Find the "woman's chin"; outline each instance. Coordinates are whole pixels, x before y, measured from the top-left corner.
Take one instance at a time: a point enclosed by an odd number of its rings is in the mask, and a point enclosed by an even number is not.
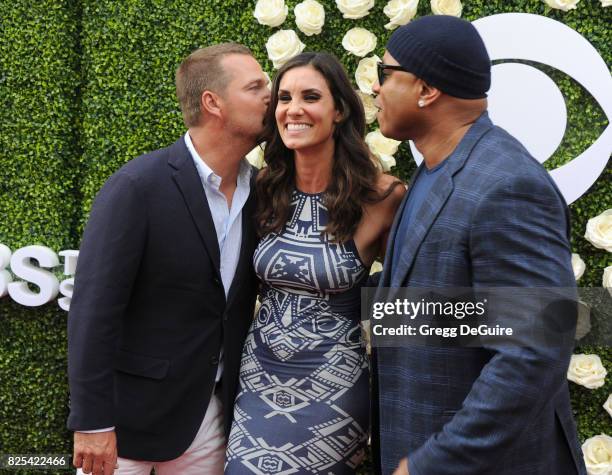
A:
[[[296,151],[304,147],[304,145],[301,141],[290,138],[288,139],[284,139],[283,141],[285,145],[288,149]]]

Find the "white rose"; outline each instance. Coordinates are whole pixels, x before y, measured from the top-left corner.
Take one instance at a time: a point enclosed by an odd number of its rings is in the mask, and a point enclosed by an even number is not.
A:
[[[336,0],[336,4],[339,10],[343,13],[343,17],[346,19],[358,19],[368,15],[370,9],[374,6],[375,2],[374,0]]]
[[[265,143],[260,146],[257,146],[250,151],[245,157],[249,163],[259,169],[260,169],[266,166],[264,159],[264,153]]]
[[[396,161],[394,157],[392,156],[382,155],[378,157],[382,169],[385,173],[390,171],[390,169],[396,166]]]
[[[604,249],[609,252],[612,252],[612,209],[608,209],[601,214],[588,220],[584,237],[594,246],[599,249]]]
[[[272,87],[272,81],[269,75],[266,71],[263,71],[265,77],[267,82],[266,86],[270,91]]]
[[[377,43],[377,39],[375,35],[366,29],[357,27],[347,31],[342,40],[342,47],[349,52],[359,57],[363,57],[375,49]]]
[[[576,5],[578,4],[580,0],[544,0],[546,4],[555,9],[559,9],[567,12],[572,9],[576,9]]]
[[[366,94],[373,94],[372,88],[377,79],[377,64],[380,60],[379,56],[374,55],[370,57],[361,59],[358,64],[355,74],[355,79],[358,86],[361,91]]]
[[[372,275],[379,272],[382,272],[383,268],[382,264],[377,260],[375,260],[372,264],[370,270],[370,275]]]
[[[604,270],[602,278],[602,286],[607,289],[611,296],[612,296],[612,266],[607,266]]]
[[[294,9],[296,25],[305,35],[310,36],[316,34],[320,34],[325,21],[325,11],[323,6],[315,0],[306,0],[297,5]]]
[[[443,15],[450,15],[460,17],[462,12],[462,5],[461,1],[457,0],[431,0],[431,9],[434,14]]]
[[[378,108],[375,106],[374,97],[368,94],[366,94],[358,90],[356,92],[362,102],[364,108],[365,114],[366,123],[369,124],[373,123],[376,119]]]
[[[396,165],[393,155],[396,153],[401,142],[385,137],[378,128],[376,131],[367,134],[365,140],[370,150],[379,160],[384,172],[388,172],[390,168]]]
[[[603,403],[603,407],[610,416],[612,417],[612,393],[611,393],[604,404]]]
[[[254,16],[260,24],[275,27],[281,25],[286,19],[288,12],[288,8],[285,4],[284,0],[258,0],[254,12]]]
[[[254,316],[256,317],[258,313],[261,306],[261,303],[258,296],[256,299],[254,310]]]
[[[604,385],[605,379],[607,372],[603,366],[599,356],[592,354],[574,354],[571,358],[567,374],[567,378],[571,381],[575,383],[591,389],[595,389]]]
[[[278,69],[288,60],[302,52],[305,46],[300,40],[294,30],[280,30],[272,35],[266,43],[266,47],[269,59],[273,62],[274,68]]]
[[[591,317],[590,319],[591,308],[588,304],[584,302],[579,300],[577,307],[577,322],[576,327],[575,340],[579,340],[588,334],[591,330]]]
[[[418,5],[418,0],[392,0],[387,3],[382,12],[390,19],[389,23],[385,24],[385,28],[391,30],[399,26],[407,24],[416,14]]]
[[[612,6],[612,0],[601,0],[601,4],[603,8],[604,7]]]
[[[366,352],[369,356],[371,353],[371,337],[370,324],[370,320],[362,320],[361,323],[361,335],[363,343],[365,343],[366,351]]]
[[[610,475],[612,472],[612,437],[605,434],[601,434],[588,439],[583,443],[582,448],[585,463],[588,475]]]
[[[571,263],[575,278],[576,282],[580,279],[584,273],[586,266],[585,262],[581,259],[580,255],[572,252],[571,259]]]

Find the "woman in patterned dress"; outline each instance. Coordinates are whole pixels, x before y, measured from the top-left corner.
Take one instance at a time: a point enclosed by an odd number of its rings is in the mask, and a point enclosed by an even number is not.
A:
[[[386,236],[405,190],[396,179],[381,172],[373,160],[363,139],[366,127],[363,107],[338,59],[326,53],[303,53],[293,58],[280,69],[274,81],[267,117],[266,167],[260,173],[257,184],[258,208],[256,218],[262,239],[254,255],[254,266],[262,284],[260,296],[261,304],[246,341],[240,371],[240,385],[227,452],[226,474],[352,474],[362,460],[369,430],[369,376],[367,356],[360,338],[360,291],[372,262],[384,249]]]

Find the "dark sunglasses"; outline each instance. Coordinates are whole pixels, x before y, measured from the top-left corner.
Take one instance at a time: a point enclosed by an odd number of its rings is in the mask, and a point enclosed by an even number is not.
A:
[[[409,72],[401,66],[397,65],[391,65],[385,64],[381,62],[377,62],[377,67],[378,81],[380,86],[382,86],[384,82],[385,78],[385,74],[384,73],[385,69],[390,70],[395,70],[400,71]]]

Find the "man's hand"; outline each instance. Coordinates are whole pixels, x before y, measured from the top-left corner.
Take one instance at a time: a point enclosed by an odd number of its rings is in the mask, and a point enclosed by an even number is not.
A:
[[[408,460],[409,459],[405,458],[400,461],[400,462],[396,470],[395,470],[393,475],[409,475],[408,464]]]
[[[84,474],[103,475],[112,475],[116,467],[117,459],[116,437],[115,430],[103,432],[89,433],[74,432],[74,446],[73,463],[76,468],[81,468]]]

